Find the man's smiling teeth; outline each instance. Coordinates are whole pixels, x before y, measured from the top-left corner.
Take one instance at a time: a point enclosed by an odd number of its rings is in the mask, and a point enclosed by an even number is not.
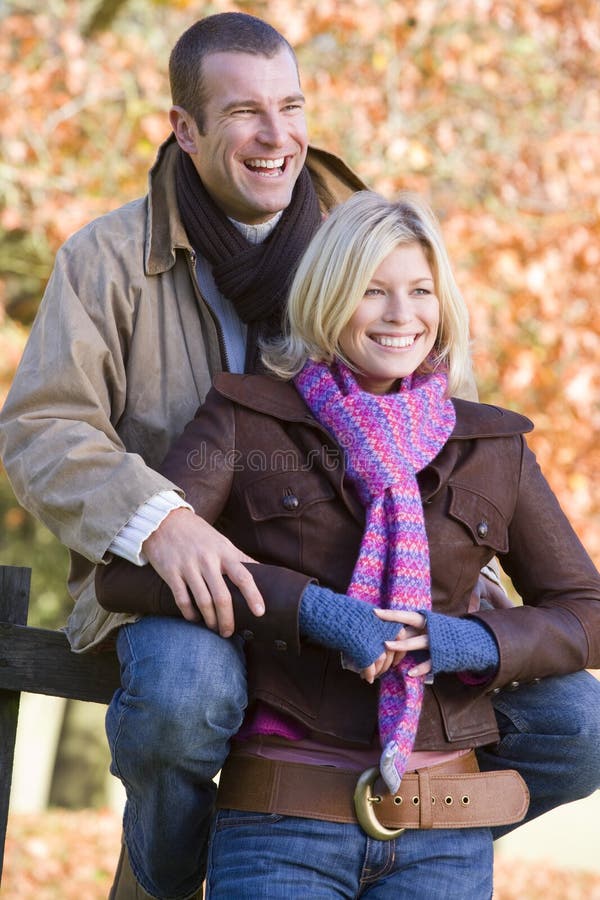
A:
[[[285,157],[275,159],[263,159],[259,158],[247,160],[245,164],[248,168],[253,169],[280,170],[284,165]]]
[[[386,347],[401,348],[405,348],[411,346],[417,337],[415,335],[394,337],[390,336],[386,336],[372,335],[371,338],[376,343]]]

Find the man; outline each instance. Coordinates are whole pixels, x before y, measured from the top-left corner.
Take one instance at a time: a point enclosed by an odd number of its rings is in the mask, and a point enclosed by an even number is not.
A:
[[[302,96],[294,53],[283,37],[262,21],[243,14],[227,13],[202,19],[180,37],[170,58],[172,136],[160,149],[146,196],[92,223],[71,238],[61,250],[2,417],[2,447],[5,466],[19,499],[72,549],[69,588],[76,601],[67,629],[73,651],[81,652],[116,639],[123,679],[106,715],[113,771],[127,787],[123,850],[111,898],[200,898],[206,841],[214,796],[213,778],[227,756],[229,740],[241,723],[245,702],[243,657],[224,575],[240,589],[254,615],[263,613],[263,597],[243,564],[249,560],[189,508],[175,485],[155,472],[169,445],[202,401],[216,371],[252,369],[258,336],[278,328],[290,273],[325,211],[364,185],[339,159],[308,146]],[[533,794],[532,815],[592,791],[597,785],[600,693],[594,681],[578,674],[496,697],[504,741],[482,760],[483,766],[520,769]],[[138,563],[149,562],[170,585],[183,617],[179,619],[109,615],[98,606],[94,592],[94,567],[109,560],[112,552]]]

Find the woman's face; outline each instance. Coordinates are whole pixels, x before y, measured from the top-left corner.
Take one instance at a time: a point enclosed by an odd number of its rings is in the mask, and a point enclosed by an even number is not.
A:
[[[426,359],[434,347],[439,325],[439,301],[434,292],[433,273],[419,243],[399,245],[386,257],[375,272],[364,295],[340,336],[340,345],[346,357],[358,370],[357,381],[364,390],[376,394],[384,394],[390,391],[396,381],[414,372]]]

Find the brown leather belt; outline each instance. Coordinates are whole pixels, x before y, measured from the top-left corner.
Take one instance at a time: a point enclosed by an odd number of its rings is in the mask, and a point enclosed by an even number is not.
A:
[[[398,795],[391,795],[380,778],[377,768],[368,770],[359,777],[355,771],[330,767],[278,761],[237,753],[231,754],[221,772],[217,801],[217,807],[312,818],[344,823],[360,823],[366,832],[379,839],[395,837],[406,828],[457,828],[499,825],[520,821],[528,809],[529,795],[525,782],[515,770],[480,773],[475,754],[472,750],[467,754],[444,763],[404,774]]]

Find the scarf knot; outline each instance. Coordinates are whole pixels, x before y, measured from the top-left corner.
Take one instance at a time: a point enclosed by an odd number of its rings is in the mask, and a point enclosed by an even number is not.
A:
[[[332,367],[309,360],[295,379],[295,386],[315,416],[328,430],[343,450],[347,474],[366,510],[366,528],[347,594],[383,608],[419,610],[431,608],[431,595],[428,546],[421,499],[416,474],[432,461],[446,443],[455,425],[454,405],[447,397],[447,375],[443,372],[411,375],[403,380],[397,393],[380,396],[362,391],[350,370],[338,360]],[[379,727],[383,748],[380,770],[391,791],[397,791],[414,743],[423,697],[423,679],[407,676],[415,660],[408,653],[400,664],[381,678],[379,701]]]

